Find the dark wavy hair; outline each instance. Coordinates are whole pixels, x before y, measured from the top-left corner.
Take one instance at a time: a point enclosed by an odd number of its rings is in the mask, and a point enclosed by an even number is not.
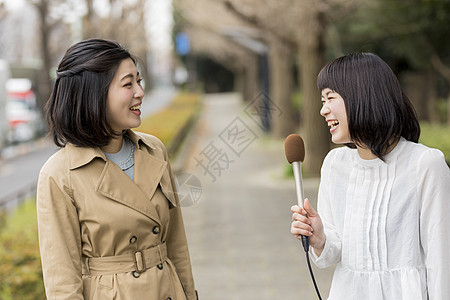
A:
[[[117,42],[99,39],[89,39],[75,44],[67,50],[56,71],[56,81],[51,95],[46,105],[47,120],[50,127],[50,132],[56,145],[63,148],[68,142],[78,146],[87,147],[99,147],[107,145],[112,138],[122,133],[115,132],[110,126],[106,112],[106,102],[109,87],[120,63],[125,59],[130,58],[136,65],[136,59]]]
[[[403,91],[395,75],[389,66],[379,57],[371,53],[358,53],[347,55],[336,59],[327,64],[319,73],[317,83],[319,91],[328,88],[341,95],[344,100],[348,121],[350,137],[353,143],[346,145],[356,149],[356,145],[369,148],[375,156],[383,160],[390,147],[403,137],[407,140],[417,143],[420,135],[420,128],[416,113],[410,101]]]

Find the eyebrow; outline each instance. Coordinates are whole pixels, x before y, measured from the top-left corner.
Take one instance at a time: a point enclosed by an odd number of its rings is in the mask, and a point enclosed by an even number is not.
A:
[[[327,96],[331,93],[335,93],[333,92],[335,91],[331,90],[327,92],[326,91],[325,97],[329,97]],[[323,94],[322,96],[321,94],[321,98],[324,98]]]
[[[124,81],[122,80],[129,78],[134,78],[134,74],[130,73],[127,74],[121,77],[120,81]],[[140,75],[139,71],[138,73],[137,71],[136,77],[139,77]]]

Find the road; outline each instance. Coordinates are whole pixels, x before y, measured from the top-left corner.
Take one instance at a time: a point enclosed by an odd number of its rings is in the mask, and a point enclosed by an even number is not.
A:
[[[17,198],[17,195],[25,190],[29,192],[33,191],[38,177],[39,171],[43,164],[56,150],[56,146],[52,144],[49,140],[44,139],[36,143],[29,143],[26,145],[16,146],[13,151],[25,152],[25,154],[15,156],[4,160],[0,165],[0,201],[8,201]],[[10,203],[9,206],[12,206],[16,203]]]

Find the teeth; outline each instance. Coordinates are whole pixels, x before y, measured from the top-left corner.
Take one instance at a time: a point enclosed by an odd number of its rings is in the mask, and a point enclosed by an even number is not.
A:
[[[136,105],[134,106],[133,106],[129,109],[132,110],[140,110],[141,106],[142,105]]]
[[[339,122],[336,120],[332,120],[334,121],[330,121],[328,122],[328,126],[330,126],[332,128],[337,127],[335,126],[339,125]]]

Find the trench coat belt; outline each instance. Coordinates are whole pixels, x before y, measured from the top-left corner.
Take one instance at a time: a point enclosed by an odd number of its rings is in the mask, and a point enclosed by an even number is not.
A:
[[[129,254],[125,254],[121,255],[104,257],[82,257],[82,275],[110,275],[129,272],[133,271],[139,273],[145,272],[145,270],[153,267],[164,262],[167,258],[167,248],[165,243],[142,250],[136,250]]]

